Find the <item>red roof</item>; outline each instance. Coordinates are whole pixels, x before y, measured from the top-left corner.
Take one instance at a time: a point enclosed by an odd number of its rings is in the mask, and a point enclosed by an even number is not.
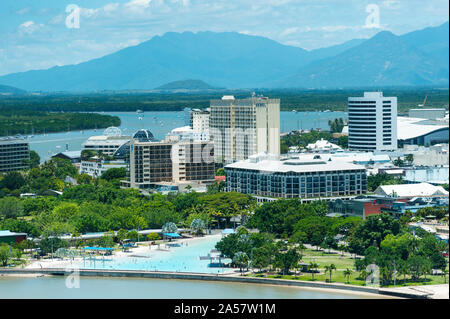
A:
[[[225,181],[225,176],[215,176],[215,180],[219,182],[224,181]]]

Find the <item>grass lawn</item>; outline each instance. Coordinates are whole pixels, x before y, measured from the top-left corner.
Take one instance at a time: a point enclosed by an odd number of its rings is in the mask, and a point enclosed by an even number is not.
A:
[[[427,275],[426,279],[422,276],[419,281],[411,282],[408,275],[407,278],[406,283],[404,282],[403,277],[397,279],[396,283],[396,287],[403,286],[431,285],[444,284],[444,276],[435,276]],[[329,273],[326,274],[322,273],[318,274],[314,274],[314,281],[312,278],[312,274],[308,273],[303,273],[296,276],[294,275],[267,275],[267,278],[287,279],[292,280],[313,281],[324,282],[329,279]],[[365,280],[359,278],[359,272],[353,272],[349,278],[349,282],[347,282],[347,277],[343,275],[343,271],[333,271],[332,276],[332,283],[339,283],[355,285],[360,286],[365,286]],[[264,274],[252,274],[251,277],[264,277]],[[445,281],[448,285],[449,279],[447,274]],[[394,284],[386,286],[382,286],[385,288],[390,287],[394,287]]]
[[[327,251],[311,249],[303,249],[302,252],[303,255],[302,262],[308,263],[313,262],[319,264],[318,273],[314,273],[314,281],[319,281],[324,282],[330,278],[328,273],[324,274],[324,267],[333,263],[337,269],[332,272],[331,282],[335,282],[354,285],[365,286],[365,279],[359,278],[360,274],[354,268],[354,259],[349,256],[336,253],[328,253]],[[396,286],[404,286],[427,285],[448,283],[449,281],[448,275],[446,275],[446,279],[441,275],[427,275],[426,280],[423,275],[418,281],[412,282],[410,276],[406,276],[406,282],[402,276],[398,276],[396,279]],[[296,276],[294,275],[267,275],[267,278],[274,278],[296,280],[313,281],[312,273],[301,273]],[[344,270],[348,268],[351,269],[352,273],[349,277],[349,282],[344,274]],[[252,274],[248,276],[259,277],[264,277],[264,274]],[[394,287],[393,283],[392,285],[382,287]]]
[[[351,258],[348,256],[335,253],[330,253],[330,254],[326,251],[318,251],[310,249],[305,249],[301,251],[303,255],[302,261],[306,263],[314,262],[319,264],[319,269],[324,269],[325,265],[335,264],[336,268],[340,270],[348,268],[353,270],[354,264],[355,259]]]

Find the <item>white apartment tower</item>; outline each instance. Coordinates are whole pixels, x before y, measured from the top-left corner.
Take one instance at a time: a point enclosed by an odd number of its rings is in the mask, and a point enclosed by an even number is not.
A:
[[[252,155],[265,152],[280,156],[280,100],[254,96],[246,99],[236,99],[232,96],[225,96],[220,100],[210,100],[210,128],[209,132],[214,144],[215,161],[222,163],[231,163],[237,161],[246,159]]]
[[[384,97],[382,92],[364,92],[364,97],[348,97],[348,123],[349,149],[363,151],[392,151],[397,149],[397,97]]]

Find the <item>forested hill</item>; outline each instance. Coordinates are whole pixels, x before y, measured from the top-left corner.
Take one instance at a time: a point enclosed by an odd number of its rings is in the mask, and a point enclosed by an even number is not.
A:
[[[15,110],[1,110],[0,115],[0,136],[10,136],[18,134],[25,135],[58,132],[73,130],[82,130],[99,128],[105,128],[111,126],[119,126],[121,122],[119,117],[92,113],[55,113],[39,111]]]
[[[209,107],[211,99],[219,99],[224,95],[234,95],[237,99],[251,97],[252,90],[216,90],[192,93],[184,92],[173,93],[157,92],[106,92],[91,94],[56,94],[28,96],[0,96],[0,115],[3,109],[15,109],[64,112],[126,112],[134,112],[138,109],[145,111],[181,111],[184,107],[199,108]],[[379,90],[376,88],[368,88],[347,90],[256,90],[256,94],[261,94],[270,98],[279,98],[281,102],[281,111],[295,110],[300,111],[347,111],[347,102],[349,96],[362,96],[364,91]],[[428,94],[426,108],[448,108],[449,102],[449,89],[417,88],[412,89],[392,88],[383,88],[383,95],[388,96],[396,96],[398,100],[398,111],[402,113],[411,108],[415,108],[424,101],[424,97]]]
[[[0,84],[0,95],[21,95],[26,93],[26,91],[20,89],[15,87],[4,85]]]

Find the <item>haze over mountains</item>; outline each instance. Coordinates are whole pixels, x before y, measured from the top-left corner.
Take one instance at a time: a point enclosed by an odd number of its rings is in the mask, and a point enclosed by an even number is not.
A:
[[[205,32],[167,33],[135,46],[126,48],[106,56],[79,64],[11,74],[0,77],[0,84],[16,87],[30,91],[75,91],[152,89],[161,87],[170,89],[171,85],[164,87],[166,83],[195,79],[203,81],[209,86],[231,88],[343,88],[377,86],[421,86],[426,85],[449,86],[449,22],[440,26],[428,28],[398,36],[386,31],[381,32],[370,39],[356,39],[332,47],[309,51],[296,47],[284,45],[267,38],[230,32],[223,33]]]

